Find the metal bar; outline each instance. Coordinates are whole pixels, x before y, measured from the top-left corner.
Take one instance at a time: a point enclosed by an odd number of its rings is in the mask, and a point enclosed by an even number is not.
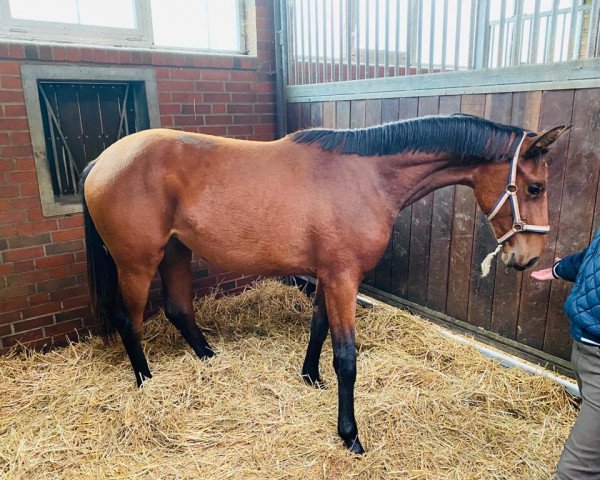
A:
[[[335,38],[334,19],[334,0],[330,0],[329,5],[330,3],[330,22],[331,48],[330,46],[331,52],[331,66],[330,79],[332,82],[335,81],[335,47],[334,43]]]
[[[370,78],[370,7],[370,0],[366,0],[366,20],[365,37],[366,41],[365,56],[365,78]]]
[[[474,68],[475,62],[476,50],[475,41],[477,18],[477,7],[476,0],[471,0],[470,21],[469,41],[468,56],[468,69],[470,70]]]
[[[315,35],[315,83],[319,83],[320,74],[319,76],[320,57],[319,52],[320,47],[319,42],[319,19],[318,4],[318,0],[314,0],[314,9],[315,9],[314,13],[315,21],[314,19]],[[311,30],[312,28],[312,22],[311,24]]]
[[[119,126],[116,139],[120,139],[122,130],[123,128],[123,122],[125,117],[126,111],[127,101],[129,90],[129,82],[126,86],[125,95],[124,97],[122,109],[121,108],[120,115]]]
[[[506,0],[501,0],[501,7],[499,27],[498,42],[497,57],[497,61],[496,66],[499,67],[503,66],[504,47],[504,43],[506,20]]]
[[[600,0],[593,0],[592,7],[590,14],[590,21],[588,35],[587,51],[586,58],[593,58],[596,54],[596,49],[598,37],[598,28],[600,12]]]
[[[301,84],[304,85],[305,83],[305,39],[304,16],[304,0],[298,0],[300,4],[300,20],[301,24],[300,28],[301,32],[301,59],[302,57],[301,66]]]
[[[380,11],[379,10],[380,0],[376,0],[375,13],[375,34],[374,57],[374,79],[379,77],[379,31]]]
[[[411,52],[413,44],[412,45],[413,25],[412,19],[413,7],[413,3],[409,0],[408,0],[407,9],[407,19],[406,42],[406,47],[405,70],[405,76],[409,76],[411,68]]]
[[[355,25],[356,29],[355,36],[355,44],[356,66],[356,79],[361,79],[360,70],[360,63],[361,65],[360,56],[360,18],[359,1],[357,0],[355,2],[355,12],[356,21]]]
[[[51,106],[50,106],[42,85],[40,85],[40,91],[44,97],[46,109],[48,125],[49,125],[51,141],[53,153],[53,158],[56,175],[58,186],[59,194],[62,194],[62,184],[58,159],[58,153],[57,149],[53,123],[52,119]]]
[[[396,0],[396,24],[395,47],[395,53],[394,72],[394,76],[399,76],[399,57],[400,51],[399,53],[400,45],[400,0]]]
[[[46,108],[49,113],[51,119],[54,124],[68,155],[69,161],[74,163],[73,164],[79,174],[80,170],[74,161],[74,158],[71,152],[64,136],[60,128],[60,124],[53,111],[50,104],[45,92],[40,88],[46,107]]]
[[[578,17],[578,6],[579,0],[572,0],[571,13],[570,23],[569,30],[569,38],[567,54],[567,60],[573,59],[574,48],[575,44],[577,23]]]
[[[307,31],[308,37],[308,59],[309,63],[308,74],[308,83],[313,83],[312,80],[313,58],[312,55],[312,23],[311,4],[311,0],[307,0],[307,23],[308,33]]]
[[[529,63],[536,63],[538,54],[539,29],[540,27],[540,0],[535,0],[535,6],[533,19],[532,21],[531,36],[529,60]]]
[[[565,45],[566,25],[566,14],[562,14],[562,21],[561,30],[562,32],[560,46],[559,61],[563,61],[564,49]]]
[[[390,4],[389,0],[386,0],[385,5],[385,33],[384,60],[385,66],[384,77],[388,77],[389,73],[389,30]]]
[[[343,61],[343,17],[343,4],[344,4],[343,0],[339,0],[339,60],[338,77],[338,81],[342,81]]]
[[[459,60],[460,62],[459,56],[461,40],[461,27],[462,5],[462,0],[457,0],[457,12],[456,21],[455,42],[454,65],[454,71],[459,70]]]
[[[474,43],[474,55],[473,68],[476,69],[485,68],[488,64],[488,50],[490,38],[490,28],[488,28],[489,10],[489,0],[478,0],[477,5],[475,30]]]
[[[323,32],[322,30],[323,36],[323,82],[327,81],[327,35],[326,24],[327,26],[326,17],[327,19],[326,12],[326,0],[322,0],[322,20]]]
[[[548,62],[554,62],[554,55],[556,39],[555,40],[557,27],[559,0],[554,0],[553,3],[551,15],[549,19],[550,24],[549,29],[547,28],[546,50],[545,61]]]
[[[443,17],[442,40],[442,49],[441,68],[441,72],[446,71],[446,45],[447,41],[448,7],[448,0],[443,0]]]
[[[287,57],[290,64],[290,69],[288,81],[289,84],[297,84],[297,49],[296,26],[296,1],[290,2],[291,6],[291,10],[288,15],[287,22],[288,39],[287,50],[288,54]],[[286,10],[287,12],[287,5]]]
[[[431,6],[430,24],[429,53],[429,64],[428,73],[432,73],[433,69],[433,61],[435,42],[435,14],[436,0],[431,0],[430,6]]]
[[[421,73],[422,59],[422,11],[423,5],[422,0],[416,0],[418,4],[417,7],[417,19],[416,23],[417,31],[417,36],[416,40],[417,44],[417,50],[416,54],[417,58],[417,66],[416,73],[419,74]]]
[[[352,23],[351,20],[351,16],[352,4],[349,2],[347,2],[346,15],[346,45],[347,63],[346,67],[347,73],[347,80],[352,80],[352,62],[351,58],[352,40],[351,36],[352,34],[351,27]]]
[[[512,61],[509,63],[512,65],[519,65],[521,60],[522,44],[523,18],[523,0],[516,0],[515,7],[516,12],[515,13],[516,15],[513,32],[512,51]]]

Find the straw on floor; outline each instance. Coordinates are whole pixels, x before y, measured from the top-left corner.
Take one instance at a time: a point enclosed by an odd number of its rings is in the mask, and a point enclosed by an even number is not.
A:
[[[199,361],[162,314],[147,322],[145,346],[154,377],[140,390],[136,390],[130,366],[119,342],[106,349],[98,338],[45,354],[33,353],[0,358],[0,475],[6,478],[80,478],[327,479],[349,478],[380,479],[550,479],[577,410],[561,388],[549,380],[499,366],[472,349],[441,336],[437,326],[385,305],[359,310],[357,340],[359,348],[356,393],[357,419],[367,454],[359,458],[346,452],[336,433],[337,395],[329,341],[322,356],[322,373],[329,386],[321,391],[305,385],[299,374],[308,336],[311,303],[300,291],[273,281],[264,281],[237,297],[207,298],[197,301],[197,318],[219,355],[208,361]]]

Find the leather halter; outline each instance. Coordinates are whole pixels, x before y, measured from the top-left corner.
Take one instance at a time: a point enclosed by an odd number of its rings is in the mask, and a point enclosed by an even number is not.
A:
[[[518,201],[516,180],[518,160],[521,147],[527,134],[525,132],[519,143],[515,153],[510,163],[508,182],[504,192],[499,198],[493,208],[486,214],[487,218],[491,221],[496,215],[507,201],[510,201],[513,219],[513,224],[511,229],[496,241],[501,245],[516,234],[522,232],[530,232],[544,234],[548,233],[550,229],[549,225],[542,226],[526,224],[521,217]]]

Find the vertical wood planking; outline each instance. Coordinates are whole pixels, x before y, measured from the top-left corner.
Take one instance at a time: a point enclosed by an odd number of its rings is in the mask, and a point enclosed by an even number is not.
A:
[[[466,321],[467,317],[469,297],[470,271],[473,240],[474,222],[476,211],[476,203],[471,187],[456,186],[454,205],[454,216],[450,254],[450,262],[446,313],[451,316],[460,320]],[[481,116],[485,114],[485,95],[463,95],[461,99],[461,112]]]
[[[299,103],[287,103],[287,125],[288,133],[294,132],[300,129],[301,121],[301,109]]]
[[[412,205],[401,210],[394,224],[392,238],[392,266],[391,293],[402,298],[406,298],[408,289],[409,257],[410,253],[411,220],[412,214]],[[418,110],[418,98],[400,98],[398,102],[398,119],[404,119],[413,118],[417,116]]]
[[[521,292],[518,326],[519,338],[542,337],[542,344],[535,347],[542,349],[546,341],[546,335],[553,337],[559,337],[564,345],[569,345],[568,321],[562,311],[561,305],[556,311],[549,311],[550,295],[551,289],[558,284],[562,284],[563,292],[558,296],[563,298],[567,285],[564,281],[542,282],[533,280],[529,274],[524,274]],[[554,144],[548,159],[548,167],[549,171],[547,189],[550,232],[546,235],[547,245],[538,262],[539,268],[550,267],[554,262],[564,180],[566,173],[566,158],[569,140],[569,136],[565,135]],[[539,127],[539,131],[560,124],[570,124],[571,120],[574,96],[574,90],[565,91],[548,91],[543,93]],[[552,320],[558,320],[558,328],[553,324]]]
[[[447,293],[447,288],[451,237],[452,233],[454,194],[455,186],[448,186],[433,192],[433,198],[429,269],[429,278],[427,292],[427,307],[441,312],[445,312]],[[439,114],[452,114],[460,111],[461,96],[441,96],[439,103]]]
[[[382,100],[366,100],[364,110],[364,122],[362,126],[367,127],[381,124],[382,108]],[[366,273],[363,282],[368,285],[374,286],[375,278],[375,272],[377,267],[374,267],[373,269]]]
[[[323,103],[323,111],[322,126],[325,128],[335,128],[336,124],[336,103],[332,101],[328,101]]]
[[[366,100],[352,100],[350,107],[350,128],[356,129],[365,127],[366,113]]]
[[[556,249],[556,255],[562,257],[580,251],[588,245],[592,228],[594,204],[597,195],[598,177],[600,166],[599,154],[600,149],[600,96],[597,89],[582,89],[575,92],[572,121],[574,126],[570,133],[567,161],[562,200]],[[563,303],[570,286],[564,282],[552,282],[545,339],[544,350],[551,354],[565,358],[569,356],[569,346],[565,344],[563,336],[568,324],[561,311]]]
[[[429,256],[431,232],[432,207],[433,203],[433,194],[429,194],[413,204],[410,243],[409,274],[409,281],[407,297],[409,300],[424,305],[426,304],[429,269]],[[433,96],[420,98],[418,104],[418,116],[423,116],[437,114],[439,110],[439,97]]]
[[[350,126],[350,101],[337,101],[336,104],[336,128],[340,129],[349,128]]]
[[[311,104],[309,103],[302,103],[301,106],[300,125],[300,129],[305,129],[310,127],[311,125]]]
[[[313,102],[311,105],[311,112],[310,127],[322,127],[323,117],[323,102]]]
[[[392,261],[393,247],[393,231],[382,257],[375,271],[374,287],[386,291],[390,291],[391,287]],[[398,120],[399,110],[399,104],[398,99],[386,99],[382,101],[381,116],[381,123],[387,123]]]

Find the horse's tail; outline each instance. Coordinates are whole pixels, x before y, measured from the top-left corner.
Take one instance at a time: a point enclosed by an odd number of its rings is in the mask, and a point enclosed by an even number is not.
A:
[[[82,198],[87,262],[88,282],[91,299],[92,312],[96,319],[100,323],[102,336],[107,344],[114,336],[116,307],[119,294],[117,266],[108,252],[100,235],[97,230],[88,210],[84,192],[84,184],[87,176],[95,164],[94,160],[83,170],[80,181],[80,187]]]

